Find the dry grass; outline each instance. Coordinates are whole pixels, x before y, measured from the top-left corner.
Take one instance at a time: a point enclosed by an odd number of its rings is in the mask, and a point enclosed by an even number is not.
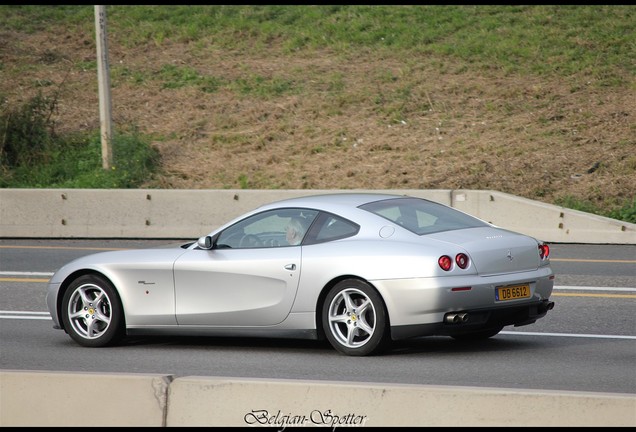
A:
[[[159,79],[137,83],[121,78],[112,81],[113,114],[116,127],[134,124],[147,133],[163,137],[155,143],[162,156],[162,175],[148,181],[146,187],[194,189],[246,188],[255,189],[408,189],[492,189],[551,203],[568,196],[609,210],[636,196],[636,99],[634,92],[596,86],[593,78],[577,76],[569,80],[511,76],[495,69],[486,74],[471,71],[446,59],[414,58],[407,64],[390,57],[373,59],[363,53],[347,58],[323,52],[306,57],[283,56],[273,51],[262,57],[248,57],[231,52],[200,52],[185,44],[165,42],[161,47],[148,46],[134,49],[110,45],[111,70],[126,68],[151,74],[168,64],[192,67],[204,75],[231,78],[254,76],[273,77],[303,85],[303,97],[291,93],[273,98],[246,96],[226,89],[206,94],[195,86],[164,90]],[[97,79],[95,70],[79,71],[74,64],[95,59],[92,37],[58,33],[21,35],[0,33],[1,74],[0,93],[18,103],[38,91],[37,84],[51,84],[46,91],[60,87],[57,131],[99,130]]]

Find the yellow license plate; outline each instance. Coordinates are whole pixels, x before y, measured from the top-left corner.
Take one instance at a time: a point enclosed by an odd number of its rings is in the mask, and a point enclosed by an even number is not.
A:
[[[496,300],[501,301],[505,301],[509,300],[529,298],[531,297],[530,288],[528,284],[522,284],[520,285],[514,285],[502,287],[498,287],[496,291]]]

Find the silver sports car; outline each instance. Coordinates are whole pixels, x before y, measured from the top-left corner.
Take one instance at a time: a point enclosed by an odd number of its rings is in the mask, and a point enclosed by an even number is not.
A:
[[[528,236],[502,229],[447,206],[424,199],[399,195],[371,193],[337,193],[294,198],[264,205],[237,218],[193,242],[174,247],[103,252],[79,258],[59,269],[50,280],[46,302],[56,328],[65,330],[80,346],[96,347],[114,344],[127,335],[186,335],[255,336],[326,339],[338,352],[358,356],[375,354],[390,346],[390,341],[430,335],[447,335],[459,340],[473,340],[493,337],[506,325],[523,326],[545,316],[555,305],[550,299],[554,281],[547,244]]]

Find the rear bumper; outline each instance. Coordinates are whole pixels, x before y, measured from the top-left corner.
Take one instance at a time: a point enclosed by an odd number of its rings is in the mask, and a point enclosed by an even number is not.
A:
[[[555,303],[547,299],[527,304],[493,308],[459,310],[446,313],[442,322],[426,324],[395,326],[391,326],[391,336],[393,340],[399,340],[414,337],[439,335],[444,336],[450,336],[497,328],[511,325],[518,326],[528,325],[545,316]],[[455,314],[462,317],[459,319],[453,319]]]
[[[394,279],[374,280],[370,281],[378,291],[384,300],[390,319],[391,327],[414,326],[442,323],[446,314],[461,311],[490,311],[530,307],[550,298],[554,283],[552,271],[548,266],[533,271],[484,277],[475,275],[444,277]],[[529,285],[530,297],[511,300],[498,300],[498,287],[516,285],[519,284]]]

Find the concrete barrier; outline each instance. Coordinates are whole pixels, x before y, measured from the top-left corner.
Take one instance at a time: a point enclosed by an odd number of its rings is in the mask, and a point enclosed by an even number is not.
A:
[[[193,239],[205,234],[233,218],[264,203],[295,196],[346,191],[340,190],[165,190],[143,189],[0,189],[0,237],[11,238],[140,238]],[[495,191],[451,190],[410,190],[354,190],[358,192],[389,192],[422,197],[448,205],[504,228],[530,235],[548,242],[600,244],[636,244],[636,224],[629,223],[534,201]]]
[[[80,426],[84,427],[105,426],[165,426],[165,415],[167,411],[167,391],[171,376],[140,374],[106,374],[30,371],[6,371],[0,371],[0,427],[11,426]]]
[[[74,373],[18,371],[0,371],[0,426],[168,426],[272,426],[281,429],[292,426],[325,426],[329,427],[366,426],[636,426],[636,396],[629,394],[442,386],[317,381],[251,379],[211,377],[174,377],[167,375]]]

